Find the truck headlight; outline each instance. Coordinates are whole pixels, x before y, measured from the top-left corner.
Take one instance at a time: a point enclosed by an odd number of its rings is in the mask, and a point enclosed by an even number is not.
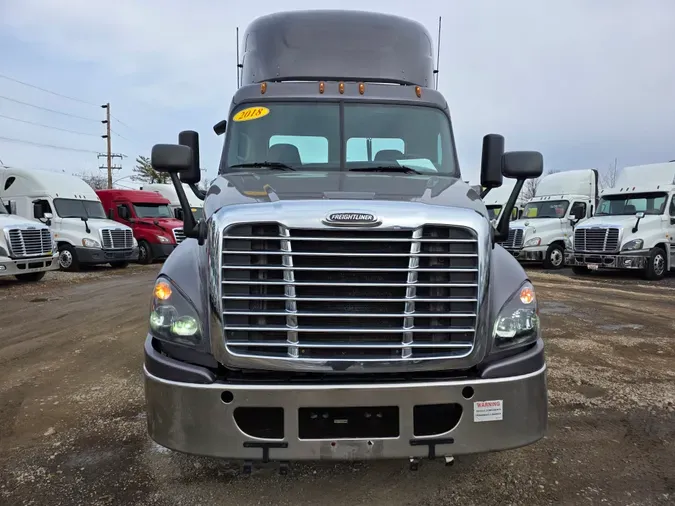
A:
[[[494,325],[493,336],[494,347],[499,350],[515,347],[533,342],[538,338],[540,331],[540,326],[538,306],[533,285],[526,281],[507,302],[500,311]]]
[[[84,247],[91,248],[100,248],[100,244],[98,241],[91,239],[87,238],[83,238],[82,240],[82,244]]]
[[[541,238],[539,237],[534,237],[529,239],[525,242],[523,247],[532,247],[539,246],[541,243]]]
[[[132,237],[132,247],[138,247],[138,242],[135,237]]]
[[[194,347],[202,342],[202,335],[199,317],[193,305],[185,295],[167,278],[159,277],[155,283],[149,320],[151,334],[158,339]]]
[[[639,250],[643,248],[644,243],[642,239],[636,239],[630,241],[623,245],[622,250],[623,251],[628,251]]]
[[[157,237],[160,242],[160,243],[164,243],[164,244],[172,242],[167,237],[160,235],[155,236]]]

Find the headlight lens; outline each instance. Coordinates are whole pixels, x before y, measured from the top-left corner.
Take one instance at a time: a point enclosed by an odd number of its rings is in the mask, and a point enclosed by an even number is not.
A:
[[[166,237],[161,235],[157,235],[157,237],[160,242],[160,243],[164,243],[164,244],[172,242]]]
[[[539,246],[541,243],[541,238],[539,237],[534,237],[529,239],[524,243],[524,247],[530,247]]]
[[[533,285],[526,281],[516,292],[502,308],[494,325],[493,336],[494,348],[500,350],[511,348],[535,341],[539,337],[540,329],[538,306]]]
[[[135,237],[132,237],[132,247],[138,247],[138,243]]]
[[[622,247],[622,251],[624,251],[639,250],[643,248],[643,244],[644,244],[642,239],[636,239],[628,242]]]
[[[84,247],[93,248],[100,248],[100,244],[98,241],[91,239],[87,238],[83,238],[82,240],[82,244]]]
[[[149,322],[152,335],[158,339],[195,347],[202,343],[202,332],[199,317],[196,310],[190,301],[180,291],[175,285],[166,278],[161,277],[156,281],[153,292],[152,304]]]

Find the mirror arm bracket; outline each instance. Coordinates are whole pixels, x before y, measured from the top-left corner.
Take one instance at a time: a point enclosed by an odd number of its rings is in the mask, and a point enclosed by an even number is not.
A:
[[[516,201],[521,191],[525,181],[525,179],[517,179],[511,194],[503,209],[493,237],[493,248],[495,247],[496,243],[504,240],[508,238],[510,220],[511,214],[515,206]]]
[[[183,211],[184,231],[186,237],[197,239],[200,246],[204,244],[207,234],[206,223],[202,220],[196,223],[188,201],[182,186],[179,176],[176,172],[171,172],[169,174],[176,191],[181,207]]]

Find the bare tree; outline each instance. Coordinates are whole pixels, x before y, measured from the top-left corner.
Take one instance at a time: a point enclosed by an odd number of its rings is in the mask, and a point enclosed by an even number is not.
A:
[[[601,188],[613,188],[616,182],[618,172],[617,163],[617,158],[615,158],[613,163],[608,166],[606,170],[600,173],[600,181],[599,181]]]
[[[92,189],[96,190],[103,189],[107,189],[108,182],[107,177],[99,173],[94,173],[82,171],[82,172],[74,174],[88,184]]]

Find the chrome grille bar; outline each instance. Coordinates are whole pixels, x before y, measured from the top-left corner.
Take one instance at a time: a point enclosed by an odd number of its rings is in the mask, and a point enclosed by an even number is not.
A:
[[[477,325],[480,277],[477,232],[470,228],[445,224],[420,226],[410,229],[366,229],[296,228],[276,223],[239,223],[223,229],[220,286],[225,350],[239,357],[287,357],[293,360],[348,360],[355,359],[396,361],[428,357],[463,358],[473,351]]]

